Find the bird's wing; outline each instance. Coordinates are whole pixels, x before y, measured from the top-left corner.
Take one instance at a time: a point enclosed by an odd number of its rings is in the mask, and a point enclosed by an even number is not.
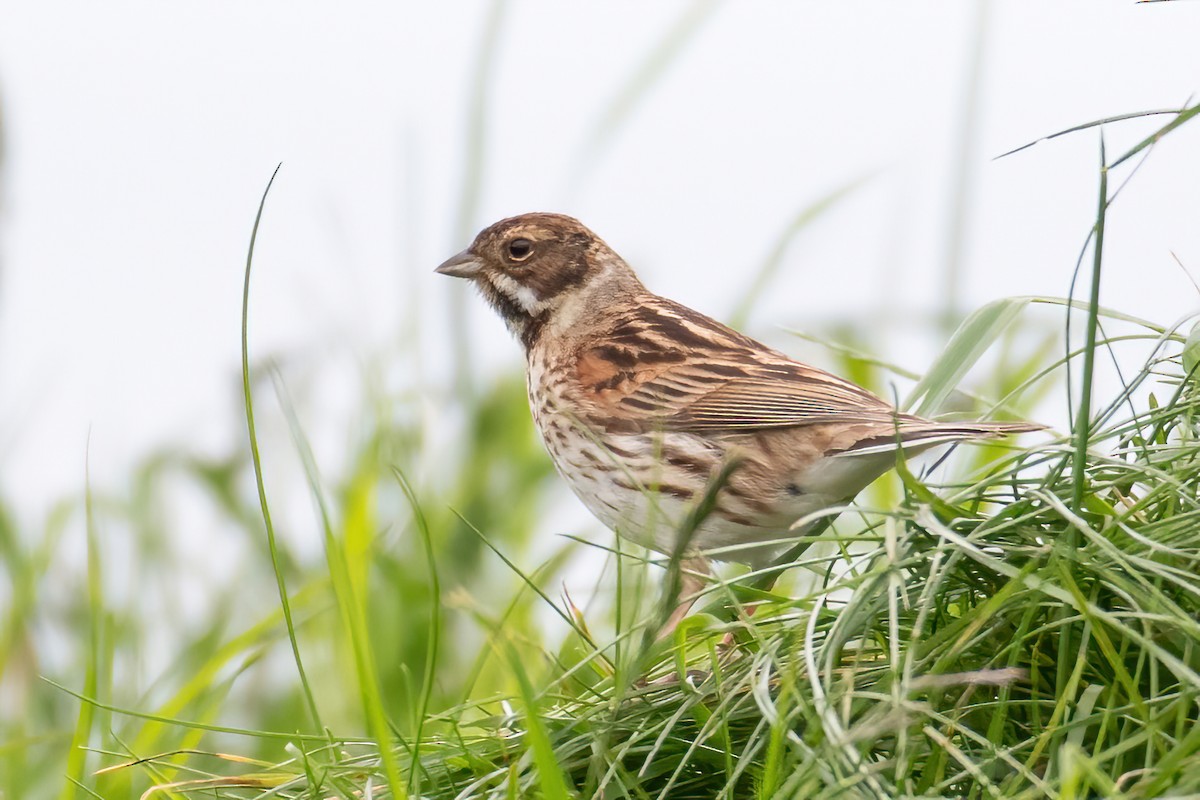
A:
[[[603,337],[603,343],[583,350],[576,361],[576,378],[587,400],[610,426],[717,433],[801,426],[829,422],[888,422],[895,419],[891,406],[866,390],[822,370],[799,363],[690,309],[658,297],[642,305]]]
[[[752,377],[734,379],[702,395],[666,419],[669,427],[701,432],[739,431],[798,426],[830,422],[888,422],[894,414],[887,404],[855,386],[814,369],[804,376]],[[639,394],[655,392],[661,388],[661,378],[642,387]]]

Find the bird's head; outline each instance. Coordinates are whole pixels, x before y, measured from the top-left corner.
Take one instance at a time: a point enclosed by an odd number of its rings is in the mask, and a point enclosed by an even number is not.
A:
[[[469,247],[437,267],[438,273],[471,280],[528,349],[548,326],[563,329],[584,315],[599,310],[617,299],[641,290],[641,285],[627,264],[589,229],[570,216],[545,213],[531,213],[499,221],[480,232]]]

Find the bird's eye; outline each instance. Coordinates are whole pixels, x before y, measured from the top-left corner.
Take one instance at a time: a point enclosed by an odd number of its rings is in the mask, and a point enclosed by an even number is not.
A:
[[[533,243],[529,240],[525,238],[518,238],[509,242],[507,246],[507,251],[510,258],[514,261],[522,261],[528,258],[533,253]]]

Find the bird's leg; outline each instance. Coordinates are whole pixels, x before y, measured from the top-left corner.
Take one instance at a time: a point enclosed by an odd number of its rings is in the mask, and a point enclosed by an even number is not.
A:
[[[693,557],[681,560],[678,565],[679,573],[679,591],[676,598],[677,604],[658,633],[656,639],[660,641],[671,635],[684,617],[688,614],[712,575],[710,562],[705,557]]]

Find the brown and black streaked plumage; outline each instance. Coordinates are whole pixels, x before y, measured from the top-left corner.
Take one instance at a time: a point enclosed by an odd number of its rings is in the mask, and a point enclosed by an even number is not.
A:
[[[557,468],[586,506],[611,529],[648,547],[671,553],[680,521],[723,465],[736,458],[738,465],[688,545],[695,552],[720,549],[719,558],[759,565],[779,550],[778,541],[797,535],[790,526],[804,515],[848,500],[894,464],[897,447],[912,455],[937,444],[1038,429],[1026,423],[941,423],[902,413],[858,385],[792,359],[700,313],[650,292],[616,253],[577,220],[563,215],[535,213],[502,220],[482,231],[469,248],[440,265],[437,272],[472,280],[526,348],[528,389],[533,416]]]

